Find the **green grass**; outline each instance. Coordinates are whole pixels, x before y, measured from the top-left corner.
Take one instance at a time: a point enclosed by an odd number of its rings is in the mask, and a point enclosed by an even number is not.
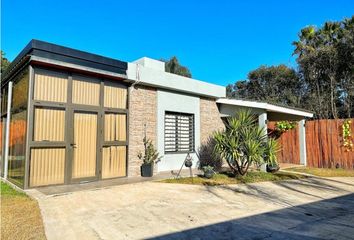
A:
[[[201,176],[194,177],[192,178],[190,177],[174,179],[166,179],[159,182],[168,183],[188,184],[205,185],[212,186],[232,184],[246,183],[250,183],[268,181],[276,181],[294,179],[299,179],[307,177],[299,174],[291,173],[280,172],[274,173],[269,173],[257,171],[250,171],[244,176],[238,176],[236,177],[231,174],[226,172],[224,173],[218,173],[214,175],[212,179],[207,179]]]
[[[294,168],[290,168],[285,170],[303,173],[311,174],[316,176],[325,177],[354,177],[354,170],[344,169],[338,168],[340,169],[324,168],[317,168],[301,167],[298,167]]]
[[[0,180],[1,188],[1,197],[26,197],[28,196],[24,193],[16,190],[7,184],[1,181]]]

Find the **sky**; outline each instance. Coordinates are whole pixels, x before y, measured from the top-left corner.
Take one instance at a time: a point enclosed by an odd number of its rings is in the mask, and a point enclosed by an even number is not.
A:
[[[336,21],[354,15],[354,0],[315,0],[271,1],[193,0],[144,0],[125,1],[113,0],[56,0],[1,0],[1,48],[12,61],[31,39],[37,39],[125,61],[133,61],[144,56],[156,59],[167,58],[177,56],[181,63],[191,70],[193,78],[221,85],[225,85],[247,78],[248,72],[262,65],[286,64],[291,67],[296,67],[296,61],[292,55],[293,49],[292,42],[296,40],[298,32],[307,25],[321,26],[327,20]]]

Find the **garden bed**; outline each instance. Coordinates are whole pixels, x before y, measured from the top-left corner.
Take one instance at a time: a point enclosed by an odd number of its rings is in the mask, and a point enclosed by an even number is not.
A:
[[[285,170],[302,173],[305,173],[321,177],[354,177],[354,170],[345,169],[337,168],[339,169],[331,168],[318,168],[300,167],[297,167],[293,168],[289,168]]]
[[[217,173],[210,179],[204,178],[203,176],[180,178],[168,179],[162,180],[159,182],[168,183],[188,184],[205,185],[212,186],[232,184],[246,183],[250,183],[268,181],[275,181],[295,179],[300,179],[308,177],[306,176],[294,173],[279,172],[273,173],[269,173],[257,171],[249,171],[246,175],[242,176],[235,176],[229,172]]]
[[[44,231],[43,223],[38,204],[36,201],[30,198],[24,193],[15,190],[7,184],[1,181],[0,180],[1,188],[1,239],[46,239]]]

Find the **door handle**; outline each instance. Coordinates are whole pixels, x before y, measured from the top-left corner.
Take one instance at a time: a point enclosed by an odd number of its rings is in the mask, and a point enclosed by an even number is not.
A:
[[[72,148],[76,148],[76,144],[75,143],[71,143],[70,145]]]

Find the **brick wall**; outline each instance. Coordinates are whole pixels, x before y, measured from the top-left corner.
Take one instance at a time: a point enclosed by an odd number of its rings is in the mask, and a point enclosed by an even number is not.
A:
[[[146,128],[146,134],[147,138],[151,139],[156,148],[157,142],[157,93],[156,89],[150,87],[140,86],[136,86],[132,91],[130,88],[129,103],[129,137],[128,160],[128,176],[140,176],[140,167],[142,162],[137,156],[141,150],[142,153],[144,149],[143,141],[145,130]],[[146,127],[144,126],[146,123]]]

